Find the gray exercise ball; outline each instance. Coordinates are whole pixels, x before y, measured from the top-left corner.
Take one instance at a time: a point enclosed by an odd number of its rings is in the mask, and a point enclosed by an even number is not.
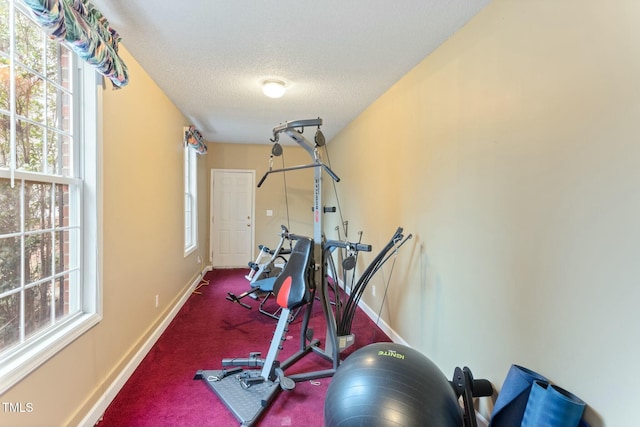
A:
[[[324,409],[324,419],[325,427],[360,427],[364,426],[413,427],[461,427],[463,423],[461,410],[455,393],[448,380],[435,364],[420,352],[409,347],[393,343],[374,343],[359,349],[349,356],[339,367],[331,381],[326,394]]]

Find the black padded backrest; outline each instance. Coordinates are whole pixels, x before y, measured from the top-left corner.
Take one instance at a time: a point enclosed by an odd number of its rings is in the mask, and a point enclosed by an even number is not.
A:
[[[308,302],[310,297],[310,285],[307,281],[312,260],[313,240],[306,237],[299,237],[283,270],[275,281],[273,290],[277,303],[284,308],[294,309]]]

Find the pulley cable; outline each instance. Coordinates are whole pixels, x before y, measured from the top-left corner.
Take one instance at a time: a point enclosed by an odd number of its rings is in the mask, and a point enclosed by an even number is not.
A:
[[[336,181],[332,180],[333,187],[338,211],[340,218],[340,223],[344,234],[346,240],[347,238],[347,230],[343,216],[337,190]],[[329,167],[331,169],[333,169],[330,159],[328,148],[328,144],[324,144],[324,149]]]
[[[286,211],[287,219],[287,228],[291,231],[290,220],[289,206],[288,199],[288,194],[286,176],[286,171],[281,174],[283,175],[283,179],[285,198]],[[284,170],[285,166],[284,152],[281,153],[282,161],[282,166]],[[290,243],[291,245],[291,240]]]

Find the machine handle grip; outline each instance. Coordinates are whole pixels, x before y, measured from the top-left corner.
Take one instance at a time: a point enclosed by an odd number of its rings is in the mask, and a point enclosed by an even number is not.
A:
[[[258,188],[260,188],[267,177],[270,173],[270,171],[267,171],[260,180],[257,185]]]
[[[368,244],[364,244],[358,243],[356,244],[355,245],[355,249],[358,251],[371,252],[372,250],[372,245]]]
[[[467,388],[471,393],[472,397],[476,397],[493,396],[493,387],[490,381],[485,379],[474,379],[469,368],[465,367],[463,369],[456,367],[453,378],[450,382],[458,396],[462,396]]]
[[[342,248],[350,248],[354,249],[358,251],[370,252],[372,249],[372,245],[345,241],[330,240],[324,243],[325,249]]]
[[[490,381],[485,379],[474,379],[472,389],[473,393],[473,397],[478,397],[493,396],[493,387]]]

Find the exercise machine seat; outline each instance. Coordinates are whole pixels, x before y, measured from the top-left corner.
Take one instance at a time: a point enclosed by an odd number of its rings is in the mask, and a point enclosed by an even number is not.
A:
[[[283,270],[277,278],[274,284],[273,291],[278,305],[283,308],[294,309],[309,302],[311,293],[309,284],[312,260],[313,240],[306,237],[299,237],[291,252],[289,259]]]

